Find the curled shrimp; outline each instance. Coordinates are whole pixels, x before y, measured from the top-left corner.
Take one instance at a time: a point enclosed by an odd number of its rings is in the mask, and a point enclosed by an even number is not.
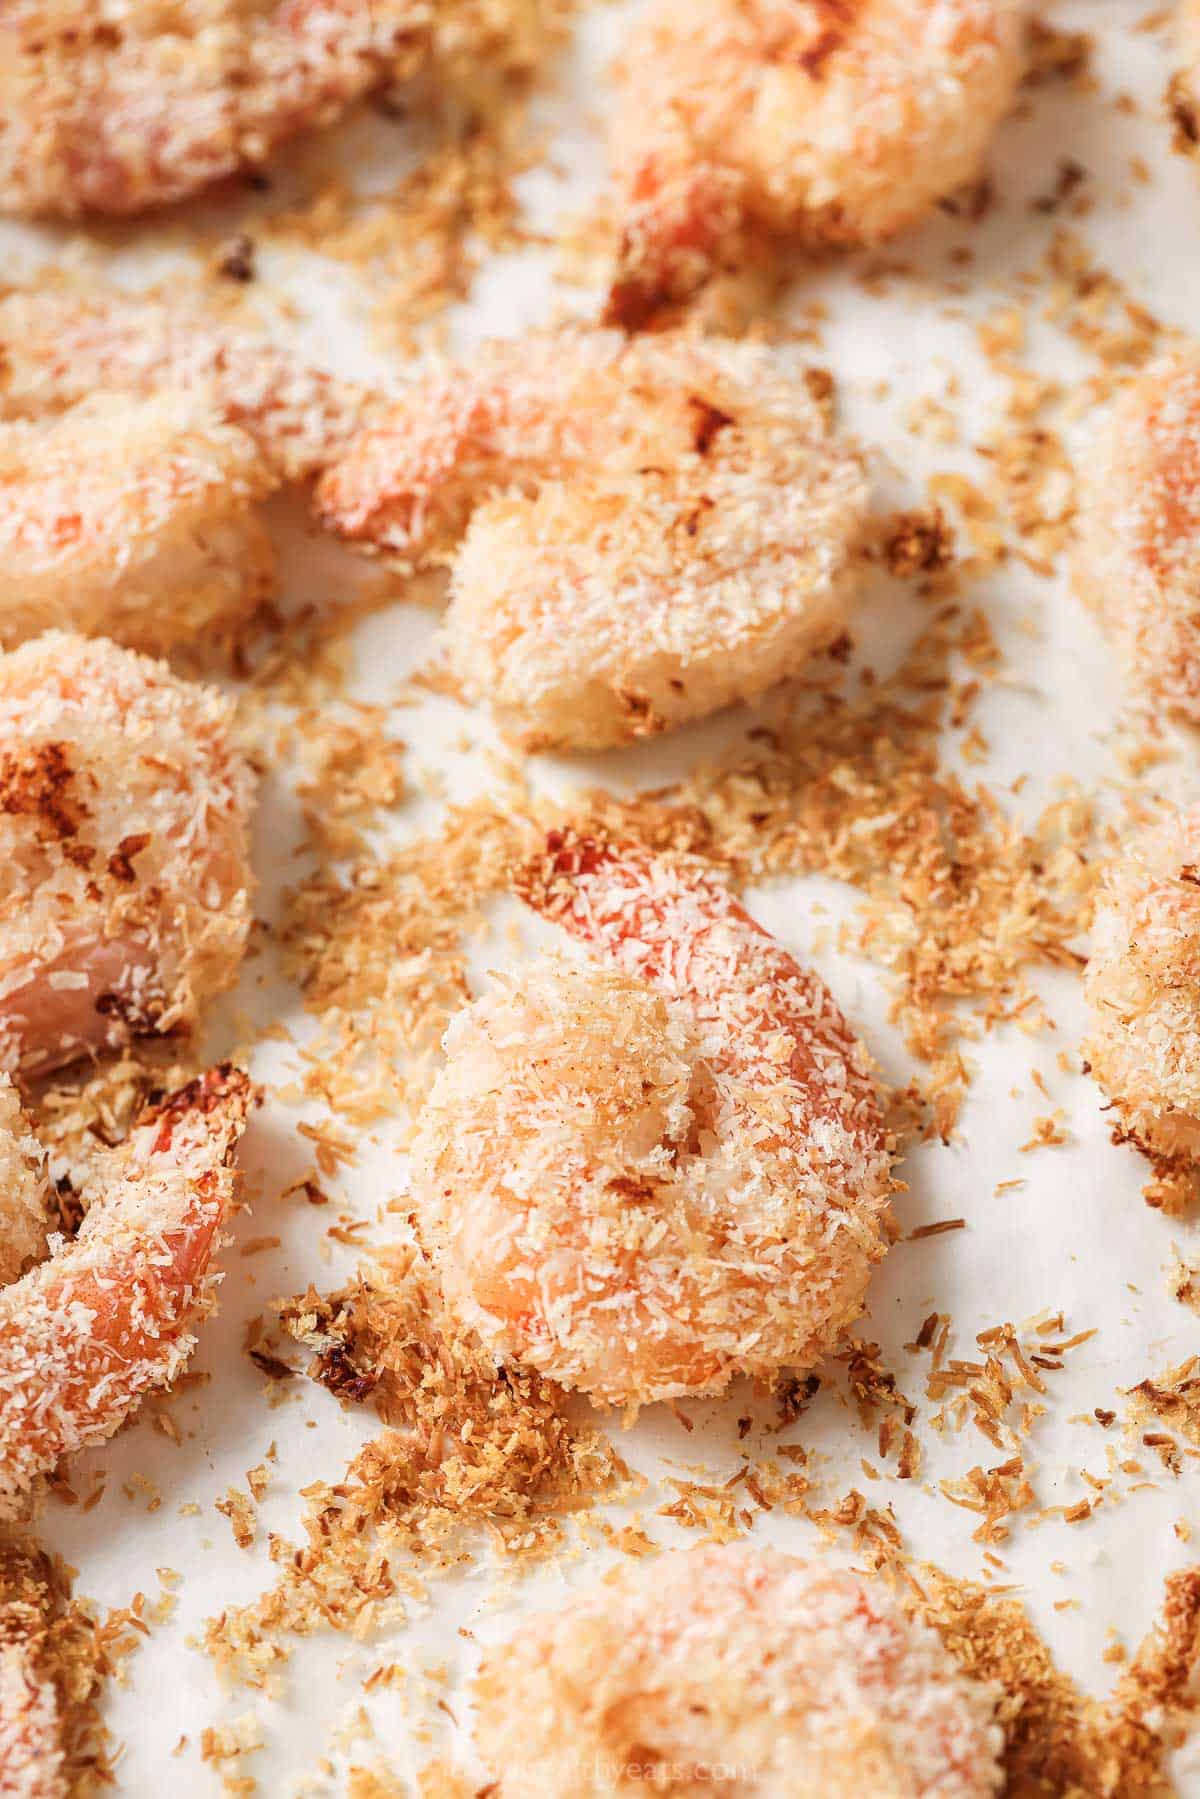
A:
[[[100,1158],[88,1181],[89,1210],[74,1241],[59,1243],[49,1258],[0,1291],[0,1514],[13,1512],[38,1475],[49,1472],[67,1455],[110,1438],[149,1392],[170,1385],[195,1346],[191,1326],[204,1307],[208,1266],[235,1193],[233,1161],[253,1097],[243,1072],[225,1064],[197,1078],[143,1115],[125,1143]]]
[[[254,441],[238,427],[224,423],[202,395],[166,394],[142,401],[105,395],[47,419],[0,424],[0,645],[9,647],[50,627],[63,627],[106,636],[137,649],[162,652],[245,618],[272,592],[275,552],[255,505],[276,483]]]
[[[38,1073],[135,1037],[189,1030],[203,1001],[235,980],[251,924],[248,828],[254,781],[232,735],[233,707],[216,691],[178,679],[164,666],[100,640],[50,632],[0,657],[0,1066]]]
[[[740,259],[747,233],[843,245],[878,243],[920,219],[940,199],[977,177],[993,133],[1014,97],[1022,60],[1023,8],[1016,0],[650,0],[622,57],[612,135],[622,245],[609,304],[609,321],[635,329],[694,292],[717,270]]]
[[[473,361],[416,385],[317,485],[317,515],[343,536],[410,563],[451,555],[450,602],[441,636],[449,664],[466,698],[489,702],[504,728],[527,747],[601,747],[665,728],[761,693],[841,635],[857,581],[867,490],[861,456],[832,433],[794,355],[760,346],[665,337],[628,342],[616,332],[572,329],[486,347]]]
[[[423,51],[432,14],[423,0],[176,0],[108,0],[99,6],[76,0],[15,0],[0,12],[0,208],[11,213],[72,218],[86,213],[129,214],[180,200],[221,178],[261,164],[288,137],[328,122],[369,90],[414,68]]]
[[[1128,677],[1151,698],[1194,723],[1200,723],[1200,348],[1189,348],[1157,362],[1124,386],[1092,451],[1082,482],[1075,567],[1076,586],[1109,632]]]
[[[90,398],[98,391],[145,397],[198,391],[222,420],[251,436],[278,480],[303,480],[337,457],[355,436],[376,403],[364,389],[315,368],[261,334],[227,327],[198,310],[111,291],[100,297],[66,290],[12,290],[0,300],[0,416],[39,419]]]
[[[769,1378],[784,1367],[811,1367],[861,1309],[871,1268],[885,1253],[890,1147],[865,1053],[824,986],[772,940],[724,890],[697,869],[660,860],[640,848],[556,835],[519,887],[528,904],[585,943],[597,964],[543,959],[464,1010],[446,1031],[446,1060],[423,1111],[413,1163],[418,1215],[448,1306],[494,1350],[607,1403],[630,1404],[721,1390],[737,1373]]]
[[[1134,836],[1107,866],[1093,924],[1091,953],[1085,974],[1085,992],[1091,1012],[1091,1028],[1083,1050],[1093,1074],[1119,1115],[1122,1135],[1153,1157],[1200,1166],[1200,806],[1196,806]]]
[[[874,1799],[988,1799],[1002,1788],[1002,1731],[996,1722],[994,1692],[959,1669],[933,1628],[911,1615],[881,1582],[769,1549],[712,1545],[640,1561],[557,1611],[525,1620],[511,1640],[485,1659],[474,1687],[477,1748],[506,1799],[609,1799],[641,1789],[692,1795],[717,1792],[729,1799],[819,1799],[836,1794]]]

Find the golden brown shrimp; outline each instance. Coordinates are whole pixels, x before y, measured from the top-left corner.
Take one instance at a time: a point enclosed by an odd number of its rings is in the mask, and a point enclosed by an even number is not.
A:
[[[1198,805],[1135,837],[1108,865],[1093,925],[1091,954],[1085,974],[1085,991],[1093,1018],[1084,1053],[1095,1077],[1118,1112],[1124,1134],[1153,1156],[1200,1164],[1200,809]]]
[[[475,1685],[477,1746],[504,1799],[612,1799],[647,1791],[741,1799],[987,1799],[1002,1789],[1001,1736],[992,1690],[963,1673],[931,1627],[909,1615],[883,1583],[778,1552],[725,1545],[672,1553],[635,1564],[552,1614],[534,1616],[485,1661]]]
[[[418,1215],[448,1306],[491,1347],[601,1401],[628,1404],[721,1390],[736,1373],[768,1378],[784,1367],[811,1367],[861,1310],[870,1270],[886,1251],[890,1148],[867,1058],[829,994],[703,872],[656,859],[639,847],[555,836],[519,889],[530,905],[588,945],[600,966],[543,959],[467,1008],[446,1032],[446,1060],[421,1117],[413,1163]]]
[[[262,334],[229,328],[194,308],[172,306],[113,291],[97,298],[70,291],[13,290],[0,300],[0,417],[40,418],[91,398],[98,390],[143,397],[197,391],[208,401],[223,421],[250,434],[280,481],[309,477],[344,450],[377,404],[366,390],[310,366]]]
[[[254,1095],[244,1073],[225,1064],[196,1079],[142,1116],[127,1142],[99,1159],[85,1195],[92,1202],[77,1237],[0,1293],[0,1514],[14,1511],[36,1477],[53,1469],[64,1456],[109,1438],[150,1392],[170,1384],[195,1347],[191,1327],[205,1304],[207,1270],[234,1195],[233,1157]]]
[[[411,72],[423,54],[433,13],[427,0],[101,0],[12,0],[0,10],[0,209],[24,215],[74,217],[87,213],[128,214],[180,200],[222,177],[262,164],[287,137],[332,120],[351,103],[386,80]]]
[[[141,1035],[188,1030],[203,1001],[235,980],[251,926],[248,824],[254,785],[251,771],[232,739],[232,706],[215,691],[175,678],[166,667],[101,640],[50,633],[0,657],[0,1067],[39,1072]]]
[[[1094,448],[1082,484],[1075,568],[1077,588],[1108,630],[1130,679],[1151,698],[1193,722],[1200,723],[1200,350],[1197,346],[1160,360],[1124,386]]]
[[[49,1196],[41,1149],[27,1122],[19,1098],[7,1075],[0,1074],[0,1288],[16,1278],[44,1251],[49,1217]]]
[[[47,628],[63,626],[158,654],[244,619],[271,593],[274,583],[274,548],[254,505],[276,482],[254,441],[240,428],[224,423],[200,394],[166,394],[143,401],[105,395],[49,419],[0,424],[0,647],[10,647]]]
[[[486,347],[472,362],[420,383],[321,478],[317,514],[341,535],[411,563],[442,555],[458,540],[442,643],[464,696],[489,703],[506,729],[527,747],[597,747],[627,740],[759,695],[841,635],[856,585],[867,494],[862,458],[832,433],[794,355],[758,346],[667,338],[627,342],[618,332],[572,329]]]
[[[875,244],[917,221],[940,199],[977,177],[996,126],[1012,102],[1021,69],[1025,7],[1017,0],[649,0],[622,58],[612,134],[622,240],[608,320],[636,329],[665,307],[685,299],[722,266],[738,261],[746,230],[836,245]]]

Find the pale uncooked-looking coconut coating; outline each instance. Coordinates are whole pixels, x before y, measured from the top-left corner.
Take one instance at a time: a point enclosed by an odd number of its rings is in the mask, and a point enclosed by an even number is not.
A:
[[[622,248],[608,308],[611,320],[636,329],[664,307],[686,298],[717,270],[739,262],[747,230],[835,244],[874,244],[919,221],[941,199],[978,176],[996,127],[1013,102],[1022,67],[1026,7],[1018,0],[649,0],[624,47],[611,132]]]
[[[597,748],[650,734],[756,695],[800,669],[843,633],[858,580],[868,493],[861,455],[833,432],[807,384],[804,362],[790,350],[670,337],[629,343],[617,332],[573,328],[486,346],[469,361],[419,383],[324,476],[318,490],[318,514],[339,534],[406,562],[449,557],[452,587],[440,641],[464,698],[489,705],[506,731],[528,748]]]
[[[1001,1736],[990,1691],[961,1672],[933,1630],[911,1617],[879,1582],[769,1550],[722,1546],[669,1554],[637,1564],[552,1614],[534,1616],[485,1661],[475,1686],[476,1745],[502,1799],[622,1799],[644,1792],[726,1799],[989,1799],[1001,1789]]]
[[[586,943],[596,963],[542,959],[496,987],[451,1022],[445,1063],[423,1112],[413,1161],[419,1221],[450,1309],[494,1350],[604,1401],[626,1405],[722,1389],[736,1373],[765,1377],[815,1363],[861,1310],[870,1271],[885,1251],[891,1151],[867,1059],[828,992],[701,871],[660,861],[636,847],[556,841],[522,885],[530,904]]]
[[[1114,1104],[1125,1131],[1151,1155],[1200,1160],[1200,807],[1194,807],[1133,838],[1108,865],[1093,924],[1091,953],[1084,980],[1092,1021],[1083,1050],[1096,1079]]]
[[[177,678],[163,665],[102,640],[51,632],[0,657],[0,1066],[37,1072],[143,1035],[188,1030],[205,1000],[234,982],[250,931],[252,878],[248,855],[254,777],[234,737],[232,705],[215,690]]]
[[[1194,722],[1200,722],[1200,349],[1188,348],[1159,361],[1124,386],[1084,466],[1075,564],[1076,584],[1083,598],[1097,612],[1117,651],[1129,680],[1150,700]]]
[[[256,504],[277,482],[252,437],[223,420],[208,397],[195,393],[166,393],[145,400],[107,394],[46,419],[0,424],[0,647],[9,648],[51,627],[108,637],[134,648],[159,653],[243,622],[273,591],[275,557]]]

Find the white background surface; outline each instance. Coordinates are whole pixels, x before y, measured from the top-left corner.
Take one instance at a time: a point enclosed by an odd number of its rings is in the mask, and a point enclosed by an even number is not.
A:
[[[278,1445],[262,1525],[296,1539],[306,1482],[336,1479],[375,1421],[298,1380],[275,1411],[242,1347],[245,1325],[275,1297],[345,1279],[356,1258],[324,1238],[331,1214],[274,1197],[312,1165],[293,1113],[273,1098],[252,1125],[244,1159],[265,1195],[237,1226],[240,1239],[278,1233],[280,1250],[244,1259],[230,1251],[219,1317],[207,1327],[195,1365],[212,1378],[172,1406],[186,1441],[174,1447],[144,1421],[73,1469],[80,1494],[106,1469],[106,1498],[86,1515],[51,1501],[39,1528],[78,1567],[80,1592],[118,1606],[139,1589],[154,1599],[163,1567],[182,1574],[174,1618],[154,1630],[109,1707],[128,1793],[206,1795],[220,1784],[198,1756],[203,1726],[256,1709],[267,1746],[247,1764],[267,1794],[340,1790],[345,1764],[330,1736],[361,1699],[360,1678],[380,1661],[413,1669],[412,1715],[386,1691],[368,1704],[377,1742],[356,1744],[350,1759],[416,1770],[433,1751],[414,1736],[423,1661],[444,1656],[463,1673],[463,1621],[485,1641],[508,1629],[511,1610],[494,1605],[488,1569],[433,1587],[431,1610],[389,1640],[359,1647],[335,1636],[296,1645],[281,1703],[221,1690],[193,1639],[214,1611],[252,1598],[272,1581],[264,1540],[243,1553],[212,1502]],[[1077,1046],[1083,1019],[1078,981],[1067,976],[1041,982],[1059,1031],[1039,1040],[1001,1029],[971,1049],[976,1072],[955,1144],[913,1153],[898,1210],[903,1227],[962,1213],[967,1230],[895,1248],[874,1281],[862,1333],[877,1337],[910,1396],[920,1393],[924,1367],[901,1349],[935,1307],[955,1317],[954,1353],[971,1355],[974,1330],[1062,1307],[1069,1332],[1099,1327],[1051,1384],[1048,1413],[1027,1447],[1042,1504],[1070,1504],[1087,1493],[1073,1469],[1104,1473],[1102,1433],[1070,1421],[1194,1348],[1200,1327],[1166,1292],[1172,1242],[1196,1250],[1197,1226],[1165,1220],[1142,1205],[1139,1159],[1111,1145],[1094,1086],[1056,1071],[1055,1051]],[[1028,198],[1051,190],[1061,156],[1085,166],[1094,208],[1078,227],[1104,263],[1163,318],[1189,328],[1200,305],[1200,173],[1172,154],[1160,100],[1170,63],[1164,34],[1134,30],[1147,7],[1127,0],[1082,0],[1051,9],[1056,23],[1096,30],[1098,95],[1047,85],[1000,134],[993,159],[999,202],[978,228],[941,218],[896,249],[915,269],[944,277],[953,245],[969,242],[976,256],[956,323],[914,277],[868,298],[847,267],[821,268],[797,283],[796,304],[820,298],[830,311],[819,359],[836,372],[845,422],[874,446],[880,506],[919,501],[924,474],[974,464],[969,451],[932,446],[905,431],[907,407],[956,373],[974,400],[963,442],[985,434],[1003,400],[969,324],[1008,299],[1007,282],[1040,260],[1055,224],[1028,210]],[[1111,738],[1123,700],[1106,650],[1064,581],[1043,583],[1014,563],[967,596],[985,608],[1007,658],[1006,680],[985,697],[980,720],[993,753],[976,773],[995,789],[1028,775],[1020,805],[1031,818],[1065,772],[1101,790],[1117,781]],[[1158,1608],[1164,1573],[1188,1559],[1171,1526],[1182,1517],[1200,1527],[1196,1464],[1078,1526],[1016,1518],[1004,1559],[1061,1662],[1092,1691],[1105,1691],[1115,1671],[1101,1660],[1111,1625],[1134,1647]],[[920,1482],[865,1484],[858,1457],[874,1450],[838,1399],[836,1377],[791,1437],[820,1450],[824,1503],[857,1484],[874,1503],[892,1502],[911,1549],[965,1575],[983,1572],[971,1516],[933,1494],[933,1481],[1000,1458],[970,1426],[941,1443],[918,1424],[927,1457]],[[830,923],[855,914],[854,894],[811,879],[752,892],[750,907],[791,949],[814,960],[893,1080],[904,1082],[913,1064],[887,1016],[891,985],[872,964],[829,950]],[[535,222],[549,228],[598,192],[601,77],[627,14],[607,8],[585,19],[543,114],[554,131],[553,160],[524,181]],[[269,253],[262,278],[298,299],[313,349],[346,372],[404,373],[369,347],[350,274],[311,255]],[[591,296],[553,287],[551,254],[539,251],[493,261],[454,326],[459,341],[519,331]],[[534,763],[535,787],[661,785],[756,721],[742,712],[627,754]],[[396,712],[411,770],[441,769],[456,794],[487,789],[488,720],[431,696]],[[660,1408],[618,1443],[636,1468],[705,1461],[719,1476],[735,1469],[730,1405],[688,1407],[698,1426],[690,1437]],[[355,693],[388,702],[428,656],[432,615],[400,604],[360,628]],[[298,814],[283,770],[267,781],[256,833],[262,916],[278,917],[278,891],[303,873]],[[404,1167],[381,1132],[331,1190],[344,1210],[374,1222],[403,1187]],[[352,591],[362,565],[305,537],[288,507],[277,508],[291,540],[292,592],[330,603]],[[913,634],[918,609],[890,585],[866,594],[856,629],[862,658],[883,670]],[[283,1016],[299,1038],[311,1029],[293,989],[270,981],[271,954],[251,964],[235,1004]],[[373,180],[392,176],[406,150],[402,126],[352,122],[330,142],[371,155]],[[1069,1146],[1021,1155],[1035,1115],[1052,1109],[1029,1080],[1035,1065],[1068,1118]],[[599,1571],[598,1557],[524,1581],[507,1605],[541,1603]],[[5,228],[0,243],[6,275],[61,249],[66,240]],[[121,278],[158,277],[165,261],[134,236],[111,255]],[[1064,339],[1044,331],[1036,344],[1041,364],[1066,379],[1090,371]],[[397,834],[435,825],[439,807],[414,796],[396,812]],[[757,1528],[796,1549],[818,1544],[803,1520],[768,1520]],[[282,1048],[266,1046],[254,1071],[270,1083],[293,1066]],[[1189,744],[1163,779],[1192,792],[1196,749]],[[1140,117],[1119,116],[1110,101],[1117,88],[1140,97]],[[162,1496],[157,1510],[125,1482],[144,1475]],[[507,953],[499,934],[480,950],[480,973]],[[1131,178],[1131,155],[1152,165],[1150,186]],[[1200,1795],[1200,1770],[1188,1777],[1184,1752],[1181,1787]],[[1025,1186],[997,1199],[995,1184],[1019,1176]]]

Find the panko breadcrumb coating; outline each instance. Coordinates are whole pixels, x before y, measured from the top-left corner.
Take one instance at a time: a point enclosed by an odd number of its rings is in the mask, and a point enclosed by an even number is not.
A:
[[[85,213],[128,214],[179,200],[220,178],[261,165],[282,142],[301,131],[329,123],[357,98],[393,76],[410,73],[421,57],[433,11],[427,0],[129,0],[97,6],[78,0],[12,0],[0,10],[0,211],[35,216],[75,217]]]
[[[140,1118],[126,1143],[99,1158],[84,1196],[92,1202],[75,1241],[57,1243],[50,1259],[0,1291],[0,1516],[13,1513],[36,1477],[53,1469],[62,1457],[109,1438],[150,1392],[170,1384],[195,1347],[191,1328],[206,1299],[205,1276],[236,1189],[232,1163],[254,1093],[244,1073],[224,1064],[193,1080]]]
[[[459,539],[441,642],[464,696],[490,705],[506,730],[528,748],[614,745],[760,694],[842,634],[855,587],[868,493],[861,456],[832,433],[794,353],[755,345],[665,337],[628,343],[616,332],[571,328],[483,348],[472,360],[418,384],[321,479],[316,503],[322,520],[346,537],[414,563],[444,553]]]
[[[629,1567],[560,1610],[525,1621],[509,1642],[486,1658],[475,1684],[476,1744],[504,1799],[610,1799],[647,1792],[743,1799],[987,1799],[1001,1790],[1001,1735],[991,1690],[961,1672],[932,1628],[908,1615],[889,1590],[849,1572],[779,1553],[725,1545],[672,1553]]]
[[[1107,867],[1094,922],[1084,988],[1093,1019],[1083,1052],[1095,1077],[1118,1112],[1125,1133],[1152,1156],[1200,1163],[1200,809],[1198,805],[1135,837]]]
[[[26,1119],[18,1096],[7,1075],[0,1074],[0,1288],[17,1278],[44,1249],[49,1218],[48,1191],[41,1149]]]
[[[254,504],[277,483],[255,442],[240,428],[226,424],[200,394],[167,394],[143,400],[107,395],[45,420],[0,424],[0,647],[8,648],[49,627],[72,628],[157,654],[247,618],[273,591],[275,562],[273,546]]]
[[[193,307],[171,305],[112,290],[99,296],[70,290],[14,290],[0,299],[0,417],[39,418],[92,397],[98,390],[145,397],[198,389],[224,421],[251,435],[280,480],[300,480],[314,473],[346,448],[376,404],[367,390],[308,365],[293,352],[260,333],[234,329]]]
[[[174,677],[165,666],[106,642],[52,631],[0,657],[0,1066],[38,1072],[140,1035],[187,1031],[205,1000],[235,981],[251,924],[248,826],[255,781],[232,736],[233,708],[218,692]]]
[[[748,232],[838,245],[875,244],[918,221],[940,199],[977,177],[995,128],[1011,105],[1021,72],[1025,8],[1021,0],[649,0],[623,52],[611,132],[622,239],[609,306],[609,320],[636,329],[664,307],[685,299],[723,266],[737,265]]]
[[[420,1119],[412,1169],[418,1219],[449,1309],[493,1350],[603,1402],[625,1405],[721,1390],[736,1373],[769,1378],[783,1368],[811,1367],[861,1309],[870,1270],[885,1252],[890,1149],[867,1059],[828,992],[698,868],[658,860],[639,847],[552,836],[546,855],[520,882],[523,898],[589,946],[600,966],[543,958],[457,1015],[445,1036],[446,1060]]]
[[[1103,622],[1132,681],[1150,697],[1193,722],[1200,722],[1200,345],[1161,359],[1124,386],[1092,450],[1082,487],[1075,572],[1078,589]]]

